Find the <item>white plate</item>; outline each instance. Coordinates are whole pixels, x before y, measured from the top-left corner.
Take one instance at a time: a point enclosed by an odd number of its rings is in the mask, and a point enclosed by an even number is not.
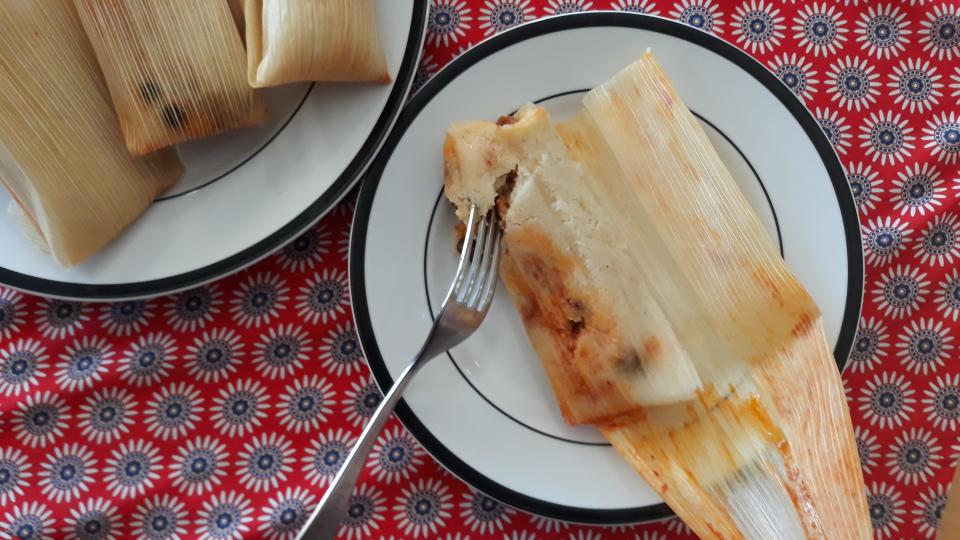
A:
[[[297,84],[266,90],[269,120],[261,126],[183,144],[179,149],[187,171],[184,178],[106,249],[81,266],[65,272],[53,260],[30,245],[13,219],[5,212],[10,196],[0,189],[0,283],[44,295],[82,299],[116,299],[149,296],[191,287],[237,270],[260,259],[315,222],[345,194],[369,164],[398,116],[413,80],[425,34],[428,0],[377,0],[378,26],[393,82],[387,85],[338,84]]]
[[[461,56],[429,82],[406,108],[363,184],[354,223],[350,268],[355,317],[362,345],[380,387],[388,387],[424,338],[455,269],[452,209],[439,195],[442,184],[442,143],[446,126],[455,120],[495,118],[529,101],[539,101],[559,119],[573,112],[584,90],[603,82],[651,47],[690,108],[701,118],[709,135],[792,269],[818,302],[840,366],[845,361],[854,333],[861,301],[863,264],[854,202],[838,160],[813,118],[779,80],[741,51],[712,36],[665,19],[633,14],[591,13],[545,19],[501,34]],[[425,368],[408,390],[399,417],[428,450],[456,475],[505,503],[537,513],[573,521],[609,523],[642,521],[670,515],[662,501],[592,428],[565,426],[547,381],[502,286],[480,331],[448,355]]]

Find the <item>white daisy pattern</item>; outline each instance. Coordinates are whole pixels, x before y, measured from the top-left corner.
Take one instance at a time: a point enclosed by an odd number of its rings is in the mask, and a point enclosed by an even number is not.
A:
[[[120,363],[120,376],[128,384],[135,386],[147,386],[158,383],[168,376],[178,358],[177,354],[178,350],[175,339],[170,335],[158,332],[140,336],[121,356]]]
[[[952,266],[955,258],[960,259],[960,221],[956,214],[937,214],[921,234],[920,241],[915,243],[915,256],[919,258],[921,263],[942,266]]]
[[[69,540],[114,540],[122,537],[122,520],[115,505],[107,499],[99,497],[80,502],[76,508],[71,509],[63,529],[64,537]]]
[[[277,488],[280,482],[286,480],[287,476],[293,469],[290,464],[293,460],[290,441],[274,432],[254,438],[251,442],[245,443],[235,465],[240,476],[240,481],[248,491],[264,491]]]
[[[224,435],[230,437],[242,436],[255,430],[267,416],[266,409],[270,408],[269,397],[267,390],[259,381],[249,379],[235,382],[228,382],[226,387],[220,391],[219,396],[214,398],[211,418],[214,422],[214,427]]]
[[[894,485],[881,482],[868,483],[866,491],[868,508],[875,536],[879,540],[886,538],[894,538],[904,520],[903,517],[906,512],[904,508],[905,503],[900,492],[896,490]]]
[[[817,90],[816,86],[819,80],[815,78],[818,73],[805,58],[794,53],[784,53],[775,57],[768,65],[777,77],[796,95],[805,100],[809,100]],[[821,118],[818,110],[817,119]],[[829,133],[827,137],[833,141]]]
[[[960,380],[960,374],[937,375],[929,385],[928,389],[924,390],[924,395],[922,402],[924,406],[923,411],[927,416],[927,420],[936,428],[954,432],[960,424]]]
[[[932,117],[923,129],[923,135],[924,147],[930,150],[931,154],[939,160],[948,164],[956,164],[960,155],[960,115],[954,112],[943,112]]]
[[[330,407],[335,401],[335,394],[332,383],[322,379],[317,375],[309,375],[301,378],[286,387],[283,394],[279,396],[278,414],[281,426],[294,433],[307,432],[317,429],[334,410]]]
[[[669,15],[673,18],[683,23],[706,32],[717,34],[722,34],[725,22],[723,19],[724,13],[719,11],[713,0],[679,0],[673,4]]]
[[[275,273],[266,272],[248,276],[246,280],[240,282],[230,302],[232,306],[230,310],[234,320],[239,325],[246,328],[254,327],[259,328],[277,317],[289,299],[287,283]]]
[[[343,465],[355,441],[350,433],[339,428],[335,430],[331,429],[321,434],[312,444],[306,455],[302,459],[301,471],[305,474],[307,480],[321,488],[325,487],[333,478]]]
[[[872,370],[879,365],[887,354],[886,350],[889,345],[887,341],[888,335],[886,327],[880,319],[871,317],[862,319],[854,340],[847,369],[855,373],[863,373]]]
[[[386,499],[379,490],[369,484],[360,484],[348,500],[347,512],[342,521],[338,537],[348,540],[362,540],[371,537],[373,531],[378,530],[385,519],[383,513],[386,509]]]
[[[489,497],[477,491],[472,490],[465,493],[460,505],[460,517],[464,524],[470,528],[471,532],[482,534],[494,533],[503,530],[505,526],[510,524],[516,511]]]
[[[116,498],[126,498],[144,495],[145,491],[153,487],[155,482],[160,478],[158,471],[163,468],[159,451],[153,444],[145,440],[137,440],[124,442],[116,449],[112,451],[112,457],[107,459],[105,470],[107,477],[107,487]]]
[[[78,443],[69,443],[52,451],[41,464],[42,469],[39,475],[43,495],[49,499],[58,503],[72,501],[83,493],[88,492],[97,472],[97,460],[88,448]]]
[[[361,369],[362,355],[358,339],[354,331],[352,322],[348,321],[344,324],[337,324],[335,329],[323,338],[319,350],[319,357],[324,368],[335,375],[349,375]]]
[[[138,333],[147,325],[154,314],[152,305],[145,301],[125,301],[105,304],[101,307],[99,317],[100,325],[110,333],[119,336],[127,336]]]
[[[9,340],[14,334],[18,333],[20,329],[25,323],[26,310],[23,304],[23,299],[20,293],[12,289],[0,288],[0,341]]]
[[[222,294],[216,285],[210,285],[196,288],[176,294],[165,305],[165,316],[168,322],[175,331],[182,332],[192,332],[204,328],[210,323],[214,321],[216,316],[221,312],[220,307],[223,302],[221,298]]]
[[[296,297],[298,314],[304,321],[313,324],[321,323],[325,324],[330,320],[336,320],[345,314],[350,302],[349,290],[346,273],[339,270],[332,271],[324,269],[307,282],[305,286],[300,288],[300,294]]]
[[[865,10],[861,12],[855,31],[857,43],[871,55],[877,58],[887,58],[894,57],[906,50],[905,46],[912,32],[909,28],[909,23],[906,19],[906,14],[896,5],[890,3],[886,4],[867,5]]]
[[[763,53],[779,46],[784,35],[782,31],[784,18],[780,15],[780,11],[773,3],[762,0],[748,0],[734,9],[732,29],[731,34],[735,37],[736,43],[752,53]]]
[[[867,60],[847,55],[843,58],[831,64],[826,74],[828,81],[826,92],[831,94],[831,101],[837,101],[839,106],[851,110],[859,110],[872,106],[880,92],[874,65]]]
[[[430,11],[428,17],[428,31],[427,40],[435,46],[448,46],[453,43],[457,43],[466,36],[466,31],[473,20],[472,11],[465,0],[431,0]]]
[[[659,16],[661,14],[653,0],[617,0],[611,5],[615,10]]]
[[[955,73],[949,77],[952,81],[949,85],[952,90],[951,96],[956,96],[960,95],[960,66],[955,68]]]
[[[956,321],[960,318],[960,276],[957,269],[953,269],[952,273],[945,275],[944,279],[940,284],[936,293],[935,301],[937,312],[943,312],[944,317]]]
[[[531,523],[540,531],[547,533],[558,533],[569,528],[569,524],[565,521],[544,517],[546,516],[533,515],[531,518]]]
[[[249,501],[243,494],[233,491],[216,494],[202,504],[202,508],[195,522],[196,527],[195,532],[198,538],[214,540],[242,539],[250,527],[252,509]]]
[[[7,447],[0,447],[0,507],[7,507],[24,494],[23,488],[29,483],[32,476],[31,467],[26,455],[18,449]]]
[[[48,357],[45,347],[38,340],[28,339],[19,339],[14,342],[9,343],[5,349],[0,349],[0,396],[16,396],[27,391],[40,383],[40,379],[47,375]]]
[[[942,449],[937,439],[928,431],[916,428],[911,428],[896,436],[894,443],[890,445],[889,450],[886,455],[889,474],[898,482],[908,485],[917,485],[925,483],[941,466],[940,461],[942,457],[940,453]]]
[[[926,15],[926,20],[921,21],[920,41],[923,45],[923,51],[941,60],[945,59],[952,60],[955,55],[960,55],[960,10],[956,5],[945,4],[943,5],[934,5]]]
[[[258,531],[261,536],[269,540],[292,540],[304,525],[316,502],[316,497],[310,492],[300,487],[288,488],[275,494],[260,511]]]
[[[449,487],[436,479],[420,479],[403,488],[393,507],[398,527],[404,534],[411,538],[430,538],[436,535],[438,528],[443,526],[451,516],[450,510],[454,507],[450,500],[452,496],[449,492]]]
[[[112,387],[96,392],[85,400],[85,404],[80,405],[79,426],[85,439],[98,443],[109,443],[122,437],[130,431],[130,425],[134,422],[134,418],[138,413],[137,404],[132,393],[119,387]]]
[[[795,32],[794,37],[800,41],[801,45],[807,53],[811,53],[815,56],[825,56],[836,53],[846,40],[846,23],[837,7],[826,2],[820,3],[815,2],[801,6],[793,20],[794,24],[792,28]]]
[[[355,427],[361,426],[371,417],[382,400],[383,396],[378,387],[374,382],[370,381],[362,382],[351,382],[351,388],[345,392],[345,398],[340,402],[343,407],[343,412],[346,416],[347,420]]]
[[[894,186],[891,192],[893,196],[894,210],[899,210],[902,214],[917,215],[924,215],[941,206],[946,196],[944,187],[938,171],[928,163],[918,164],[912,167],[908,166],[897,173],[898,179],[893,181]]]
[[[195,428],[200,419],[200,413],[204,411],[200,390],[184,382],[178,382],[165,387],[153,394],[151,399],[146,403],[146,427],[153,436],[163,440],[176,439],[186,435]]]
[[[858,208],[863,214],[876,209],[876,203],[881,202],[881,195],[886,190],[882,187],[883,181],[869,163],[858,162],[855,164],[851,164],[846,167],[846,173],[849,185],[853,194]]]
[[[433,55],[424,55],[420,60],[411,87],[413,92],[415,93],[435,75],[439,68],[439,64],[434,60]],[[342,256],[346,259],[349,253],[349,235],[340,240],[341,245],[339,249]]]
[[[576,13],[586,11],[593,7],[593,0],[547,0],[547,5],[544,9],[547,15],[555,15],[571,13]]]
[[[410,479],[411,474],[415,473],[418,467],[423,464],[422,451],[416,441],[401,426],[396,426],[383,431],[372,449],[367,461],[367,467],[371,468],[375,478],[388,484]]]
[[[43,302],[35,312],[35,323],[44,338],[60,340],[73,335],[87,323],[90,319],[88,307],[77,302],[64,301],[51,299]]]
[[[212,436],[201,436],[188,441],[184,446],[180,447],[169,466],[169,476],[172,480],[172,486],[187,496],[201,495],[220,485],[225,475],[229,457],[226,447],[222,442]]]
[[[526,22],[533,17],[533,7],[530,0],[485,0],[480,10],[480,27],[483,31],[485,36],[489,36]]]
[[[115,352],[106,339],[102,337],[83,336],[65,349],[64,353],[60,355],[60,360],[57,365],[56,382],[62,387],[68,390],[86,390],[102,380],[103,374],[114,361]]]
[[[930,60],[914,59],[909,58],[892,67],[887,85],[890,89],[889,95],[894,97],[895,102],[911,112],[917,111],[922,112],[929,111],[939,103],[939,99],[942,95],[941,89],[943,85],[939,81],[942,77],[936,71],[936,67],[931,65]]]
[[[912,232],[907,221],[886,216],[867,220],[862,226],[862,236],[865,249],[866,261],[867,265],[887,265],[905,249],[905,243]]]
[[[882,165],[891,164],[898,162],[902,163],[915,147],[913,143],[915,138],[912,134],[913,130],[899,112],[889,111],[881,111],[877,113],[870,111],[869,116],[860,128],[862,133],[858,137],[862,139],[861,148],[865,148],[865,155]]]
[[[860,404],[858,408],[871,425],[883,429],[902,426],[908,415],[914,411],[914,390],[910,388],[911,383],[905,379],[904,375],[887,372],[883,372],[867,379],[858,399]]]
[[[233,329],[221,328],[209,332],[204,331],[200,337],[194,339],[193,344],[187,347],[187,362],[189,374],[193,379],[203,383],[215,383],[237,372],[240,359],[244,356],[243,343],[237,333]]]
[[[139,537],[148,540],[180,540],[186,537],[188,522],[188,514],[185,503],[170,494],[159,494],[147,499],[143,504],[138,505],[132,519],[133,533]]]
[[[267,414],[266,409],[270,409],[270,397],[265,387],[258,381],[251,379],[227,383],[227,387],[220,391],[220,395],[213,399],[213,414],[211,418],[219,432],[228,437],[239,437],[251,432],[261,425]]]
[[[52,511],[45,505],[36,501],[31,501],[19,504],[4,511],[2,524],[0,524],[0,531],[20,540],[48,540],[58,536],[55,532],[55,521]]]
[[[259,373],[270,379],[282,379],[299,370],[309,358],[309,354],[313,349],[311,345],[312,340],[305,329],[292,323],[271,327],[263,334],[255,345],[255,362]]]
[[[877,436],[873,434],[867,429],[858,425],[854,427],[855,439],[858,451],[858,455],[864,475],[870,475],[879,462],[881,445],[877,441]]]
[[[897,344],[897,355],[900,359],[901,364],[910,372],[926,375],[929,371],[935,371],[944,366],[944,362],[948,360],[954,347],[952,343],[953,339],[942,321],[921,318],[916,320],[910,321],[909,325],[905,326]]]
[[[889,268],[875,283],[875,287],[872,291],[876,305],[882,310],[885,316],[899,319],[912,314],[926,299],[927,288],[930,283],[926,278],[927,274],[919,271],[919,267],[914,267],[898,265],[894,268]]]
[[[925,536],[923,538],[931,539],[935,538],[941,526],[941,518],[947,504],[948,488],[943,484],[936,484],[921,493],[915,503],[915,508],[910,512],[914,517],[912,522],[918,526],[918,531]]]
[[[280,267],[286,272],[301,272],[313,268],[322,261],[329,252],[332,241],[330,232],[321,224],[310,229],[285,245],[279,252],[278,257]],[[431,14],[436,4],[436,0],[431,7]]]
[[[815,110],[815,117],[819,126],[836,152],[843,156],[851,146],[851,140],[852,136],[849,132],[850,126],[847,125],[844,117],[840,115],[838,111],[827,108],[820,109],[818,106]]]
[[[71,418],[67,402],[60,396],[49,391],[26,395],[22,402],[18,403],[17,410],[13,414],[13,429],[16,439],[22,444],[32,448],[43,447],[53,442],[64,434],[63,430]]]

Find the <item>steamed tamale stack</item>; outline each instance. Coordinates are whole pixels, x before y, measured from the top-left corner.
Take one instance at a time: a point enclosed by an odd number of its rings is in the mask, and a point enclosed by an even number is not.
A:
[[[470,203],[497,208],[504,230],[502,276],[555,391],[561,411],[570,423],[593,423],[700,537],[757,539],[870,538],[871,531],[853,433],[839,375],[826,342],[817,305],[787,269],[699,125],[649,53],[583,98],[583,108],[571,121],[553,126],[544,110],[529,106],[500,121],[454,124],[445,142],[445,191],[462,219]]]
[[[70,0],[11,0],[0,2],[0,182],[9,190],[22,216],[59,263],[69,267],[82,262],[105,245],[142,212],[160,194],[182,175],[182,167],[174,154],[164,151],[141,159],[128,154],[97,63]]]
[[[248,78],[251,86],[264,87],[300,81],[361,82],[389,82],[390,78],[378,33],[375,8],[372,0],[245,0],[244,13],[246,32]]]
[[[258,123],[266,117],[263,99],[246,83],[244,47],[226,0],[76,0],[76,6],[105,77],[124,137],[131,152],[140,155],[188,140]]]

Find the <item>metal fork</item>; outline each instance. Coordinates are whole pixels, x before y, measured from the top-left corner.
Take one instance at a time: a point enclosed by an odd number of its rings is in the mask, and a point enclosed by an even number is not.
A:
[[[456,275],[424,344],[395,381],[376,410],[326,493],[298,536],[296,540],[333,540],[348,508],[348,503],[354,486],[380,431],[414,375],[430,360],[461,343],[477,329],[488,311],[496,288],[501,236],[500,227],[492,210],[482,217],[478,216],[478,209],[474,204],[471,208]]]

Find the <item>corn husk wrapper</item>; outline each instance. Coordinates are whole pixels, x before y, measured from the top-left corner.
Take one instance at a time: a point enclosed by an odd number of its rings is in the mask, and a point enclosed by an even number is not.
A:
[[[244,0],[227,0],[233,19],[242,39],[245,39],[245,27],[243,9],[244,11]]]
[[[70,267],[88,259],[130,224],[157,196],[178,180],[184,171],[173,152],[161,152],[142,159],[129,155],[115,120],[104,81],[72,5],[68,0],[11,0],[0,3],[0,180],[12,195],[18,209],[12,213],[27,226],[28,235],[38,240],[62,266]]]
[[[703,538],[786,539],[829,538],[862,539],[872,537],[862,477],[842,385],[825,338],[818,307],[786,267],[693,115],[688,111],[651,55],[647,55],[583,98],[584,109],[569,122],[553,126],[544,111],[527,106],[501,127],[488,122],[453,125],[446,140],[446,192],[462,218],[470,203],[498,207],[505,227],[501,273],[569,422],[597,424],[603,434],[694,531]]]
[[[229,7],[224,0],[75,0],[78,11],[105,77],[123,134],[130,152],[140,155],[181,142],[259,123],[266,117],[263,98],[246,83],[244,47]]]
[[[248,79],[252,87],[264,87],[302,81],[357,82],[389,83],[390,78],[377,27],[375,6],[372,0],[245,0],[244,9],[246,32]]]

